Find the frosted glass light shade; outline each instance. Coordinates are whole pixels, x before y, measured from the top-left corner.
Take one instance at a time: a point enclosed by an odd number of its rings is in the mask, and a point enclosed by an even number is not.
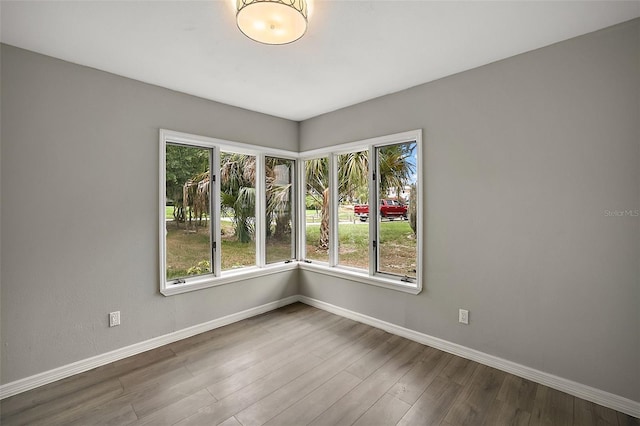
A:
[[[237,0],[237,24],[240,30],[248,37],[256,41],[267,44],[286,44],[297,40],[305,34],[307,27],[307,7],[306,0]]]

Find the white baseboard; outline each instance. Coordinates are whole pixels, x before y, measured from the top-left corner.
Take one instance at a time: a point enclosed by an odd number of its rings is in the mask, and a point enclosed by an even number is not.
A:
[[[636,417],[640,417],[640,403],[623,397],[541,371],[441,339],[393,324],[306,296],[299,296],[299,301],[314,307],[369,325],[417,342],[515,375],[583,399],[624,413]]]
[[[299,296],[295,295],[272,302],[187,328],[125,347],[63,366],[9,383],[0,386],[0,400],[35,388],[113,362],[174,342],[205,332],[267,312],[284,306],[299,301]]]
[[[38,374],[0,386],[0,400],[73,375],[171,343],[285,306],[299,301],[306,304],[386,331],[432,347],[518,376],[609,408],[640,418],[640,403],[623,397],[541,371],[425,334],[390,323],[306,296],[295,295],[289,297],[164,335]]]

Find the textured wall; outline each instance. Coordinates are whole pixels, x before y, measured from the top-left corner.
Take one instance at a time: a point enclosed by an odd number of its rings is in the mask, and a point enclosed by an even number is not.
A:
[[[416,296],[323,276],[309,271],[301,272],[301,293],[334,304],[635,400],[640,399],[640,216],[607,216],[606,211],[640,210],[640,20],[636,20],[305,121],[301,126],[301,151],[418,128],[423,128],[426,201],[424,205],[426,237],[424,292]],[[458,307],[470,309],[470,326],[457,324]]]
[[[298,293],[295,271],[170,297],[160,296],[158,265],[158,129],[163,128],[297,151],[297,123],[219,104],[3,45],[2,50],[2,141],[1,270],[2,384]],[[122,326],[107,328],[107,313],[116,309],[122,312]]]

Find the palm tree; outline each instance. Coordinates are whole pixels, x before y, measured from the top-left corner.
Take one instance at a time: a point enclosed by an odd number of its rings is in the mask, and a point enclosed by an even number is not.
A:
[[[340,199],[354,199],[364,191],[366,194],[368,186],[368,150],[343,154],[338,156],[338,193]]]
[[[250,242],[255,231],[255,201],[256,157],[243,154],[223,152],[221,158],[221,206],[234,210],[234,233],[240,242]],[[415,149],[415,142],[381,147],[378,152],[380,176],[380,192],[384,194],[391,188],[396,188],[398,194],[403,189],[416,169],[411,159]],[[266,187],[268,228],[267,235],[272,234],[271,223],[275,217],[277,235],[286,235],[287,227],[290,234],[291,202],[289,198],[291,183],[283,185],[275,185],[275,169],[283,160],[268,157],[266,164]],[[317,204],[321,206],[321,216],[319,248],[329,249],[329,168],[328,157],[306,160],[305,170],[308,195],[316,199]],[[358,151],[338,156],[338,193],[341,199],[358,199],[368,192],[368,151]],[[196,213],[202,209],[197,206],[209,197],[209,172],[205,171],[191,179],[188,191],[184,190],[185,207],[189,206]],[[192,197],[190,191],[195,191]]]
[[[307,193],[312,196],[321,207],[320,237],[318,243],[318,248],[327,250],[329,246],[329,167],[328,158],[324,157],[306,161],[305,173],[306,177]],[[340,198],[358,198],[363,192],[363,188],[367,188],[368,170],[368,151],[357,151],[338,156],[338,193]]]
[[[243,154],[222,152],[220,166],[221,206],[234,210],[233,224],[234,222],[235,235],[240,242],[246,243],[250,242],[254,234],[255,206],[256,157]]]
[[[411,177],[415,172],[415,165],[411,158],[415,152],[415,143],[405,143],[401,144],[390,145],[380,148],[378,157],[379,159],[379,172],[380,190],[381,194],[386,194],[390,188],[396,189],[396,194],[400,194],[404,187],[409,182]]]
[[[326,250],[329,246],[329,183],[328,185],[329,169],[328,158],[324,157],[305,161],[305,170],[307,190],[307,194],[314,198],[317,205],[321,205],[321,215],[320,236],[318,247]]]
[[[183,186],[182,204],[183,208],[187,208],[189,215],[189,226],[192,226],[192,218],[198,218],[198,226],[202,226],[202,221],[204,216],[208,215],[209,211],[209,203],[210,185],[209,172],[208,170],[197,175],[191,179],[187,180]]]
[[[265,157],[265,164],[266,186],[265,190],[266,198],[266,210],[267,226],[265,231],[268,238],[274,236],[280,239],[288,239],[291,235],[292,200],[291,193],[293,188],[291,174],[293,170],[293,161],[291,160],[272,157]],[[275,229],[272,229],[272,225],[275,221]]]
[[[242,154],[222,152],[220,171],[221,191],[221,203],[222,207],[233,210],[234,233],[239,241],[246,243],[251,241],[255,231],[255,201],[256,157]],[[268,237],[273,233],[280,236],[291,235],[291,200],[290,193],[292,186],[291,182],[285,185],[276,182],[276,167],[281,164],[290,166],[290,160],[266,157],[266,182],[267,216],[269,225],[266,230]],[[209,171],[191,177],[183,186],[182,197],[185,206],[189,212],[189,221],[194,213],[201,220],[208,204],[210,188],[209,183]],[[276,229],[272,231],[271,224],[275,219]]]

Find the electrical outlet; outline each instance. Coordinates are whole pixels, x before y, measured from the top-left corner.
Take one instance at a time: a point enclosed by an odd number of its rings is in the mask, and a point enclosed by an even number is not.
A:
[[[459,309],[459,323],[466,324],[470,323],[469,322],[469,311],[464,309]]]
[[[112,327],[119,326],[121,322],[120,313],[120,311],[114,311],[116,312],[111,312],[109,315],[109,327]]]

